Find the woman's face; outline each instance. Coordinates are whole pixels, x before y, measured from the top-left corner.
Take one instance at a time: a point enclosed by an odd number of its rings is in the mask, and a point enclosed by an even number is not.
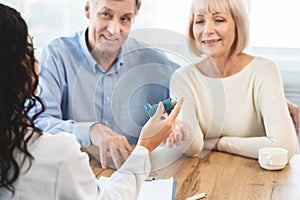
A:
[[[225,57],[229,56],[231,49],[235,39],[235,23],[229,11],[222,11],[203,13],[196,9],[194,15],[193,30],[193,34],[195,38],[197,45],[201,48],[202,52],[213,58],[221,57]]]

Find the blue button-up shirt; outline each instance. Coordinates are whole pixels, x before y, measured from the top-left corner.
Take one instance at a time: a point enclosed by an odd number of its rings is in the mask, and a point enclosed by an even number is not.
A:
[[[49,133],[68,132],[74,134],[83,147],[90,146],[89,131],[90,126],[95,123],[101,123],[118,133],[127,137],[130,144],[136,144],[141,128],[149,118],[143,107],[145,103],[155,104],[169,97],[169,80],[171,75],[179,66],[167,59],[164,53],[132,38],[128,38],[123,46],[120,54],[117,60],[111,69],[107,72],[101,67],[91,55],[88,49],[85,35],[88,31],[75,33],[73,36],[59,38],[53,41],[43,50],[40,60],[40,80],[39,84],[40,90],[39,95],[43,100],[46,106],[46,111],[37,118],[36,125],[44,131]]]

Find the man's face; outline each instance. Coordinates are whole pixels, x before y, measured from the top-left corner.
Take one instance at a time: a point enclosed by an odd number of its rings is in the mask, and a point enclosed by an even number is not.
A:
[[[88,44],[90,51],[91,51],[97,47],[101,51],[109,54],[118,52],[121,47],[126,40],[134,20],[136,8],[136,0],[96,0],[93,6],[87,2],[86,9],[86,15],[89,20]]]

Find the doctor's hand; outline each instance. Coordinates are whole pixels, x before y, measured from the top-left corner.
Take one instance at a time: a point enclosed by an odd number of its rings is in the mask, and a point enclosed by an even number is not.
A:
[[[148,121],[144,126],[141,131],[140,137],[137,145],[139,145],[143,146],[149,150],[150,152],[153,150],[160,144],[169,137],[169,135],[172,131],[172,130],[175,125],[176,118],[181,108],[183,100],[183,98],[181,98],[176,104],[174,108],[168,117],[164,119],[162,119],[162,117],[164,110],[163,104],[160,102],[157,110],[154,116],[148,120]]]
[[[121,166],[129,156],[133,149],[132,148],[128,142],[125,136],[123,136],[115,132],[109,128],[101,124],[95,123],[97,124],[92,125],[90,129],[90,139],[93,145],[98,145],[100,153],[100,160],[102,167],[102,168],[106,169],[107,167],[107,157],[111,156],[112,159],[116,168],[119,169]]]

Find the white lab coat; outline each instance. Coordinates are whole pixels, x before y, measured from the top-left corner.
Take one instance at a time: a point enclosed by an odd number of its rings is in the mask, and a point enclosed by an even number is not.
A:
[[[28,162],[26,162],[18,179],[14,184],[16,194],[12,197],[10,192],[2,187],[0,190],[0,199],[25,200],[47,200],[72,199],[70,200],[85,199],[90,200],[103,199],[107,199],[111,200],[118,199],[130,200],[137,199],[141,186],[144,180],[148,175],[150,170],[150,163],[148,149],[139,146],[133,151],[131,155],[120,169],[112,175],[109,181],[104,183],[100,180],[96,179],[89,165],[89,159],[87,154],[80,151],[80,146],[73,135],[63,133],[53,135],[45,134],[40,137],[34,142],[29,145],[29,150],[35,158],[30,169],[26,172]],[[15,153],[19,161],[21,161],[21,153]]]

